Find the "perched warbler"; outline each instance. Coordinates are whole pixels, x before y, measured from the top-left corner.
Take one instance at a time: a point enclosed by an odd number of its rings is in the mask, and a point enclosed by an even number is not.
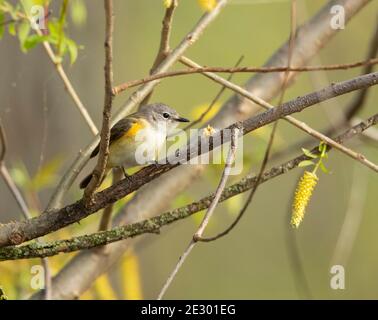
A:
[[[104,176],[105,177],[110,170],[117,167],[122,168],[126,176],[125,169],[149,163],[156,160],[156,155],[164,144],[168,135],[175,129],[180,122],[189,122],[189,120],[180,116],[176,111],[161,102],[142,106],[137,112],[131,114],[117,122],[112,128],[110,133],[109,154],[106,170]],[[91,172],[80,184],[80,188],[83,189],[89,184],[93,174]],[[89,158],[95,157],[99,152],[99,145],[97,145]],[[147,152],[142,156],[143,150]]]

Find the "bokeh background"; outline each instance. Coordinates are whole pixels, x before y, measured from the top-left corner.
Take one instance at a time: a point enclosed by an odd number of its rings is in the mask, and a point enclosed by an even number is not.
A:
[[[332,151],[326,164],[331,174],[322,174],[303,223],[295,232],[289,225],[289,213],[295,185],[303,169],[294,170],[261,186],[244,218],[230,235],[210,244],[199,244],[187,260],[167,293],[166,298],[187,299],[295,299],[311,297],[321,299],[378,299],[378,235],[376,231],[378,222],[376,198],[378,190],[378,178],[373,172],[336,151]],[[38,46],[27,53],[21,52],[17,38],[6,33],[0,42],[0,114],[8,139],[7,164],[34,213],[45,207],[54,187],[79,151],[91,140],[91,133],[65,91],[62,83],[42,47]],[[245,56],[242,65],[260,66],[287,40],[290,30],[290,1],[232,1],[192,48],[188,49],[187,56],[204,65],[232,67],[241,55]],[[200,213],[163,229],[161,235],[147,235],[115,266],[80,298],[86,299],[154,299],[189,241],[204,213]],[[77,60],[72,66],[66,57],[64,67],[95,123],[100,126],[103,106],[104,22],[103,3],[99,0],[85,1],[71,0],[66,33],[81,46]],[[114,78],[115,84],[147,76],[157,51],[164,8],[160,0],[115,0]],[[346,63],[365,59],[370,39],[377,25],[378,1],[371,1],[320,53],[310,64]],[[152,101],[164,102],[176,108],[183,116],[194,119],[205,109],[220,88],[201,74],[165,79],[156,89]],[[27,298],[32,292],[30,266],[40,264],[39,260],[0,262],[0,284],[11,299]],[[286,101],[334,82],[357,76],[362,70],[358,69],[300,74],[285,96]],[[356,94],[352,93],[315,106],[296,116],[318,129],[325,129]],[[204,12],[195,0],[181,0],[174,19],[171,45],[176,46]],[[178,207],[209,194],[217,186],[222,166],[210,166],[201,178],[175,200],[171,207]],[[250,135],[244,141],[244,173],[258,171],[270,130],[266,127]],[[206,232],[210,236],[230,224],[243,204],[244,194],[220,205]],[[357,235],[349,254],[340,261],[335,260],[335,248],[347,211],[351,210]],[[5,184],[0,180],[0,223],[21,219],[21,214]],[[55,239],[96,231],[100,214],[95,214],[82,222],[46,238]],[[305,136],[302,132],[281,121],[274,151],[282,150]],[[305,21],[328,2],[321,0],[298,0],[298,23]],[[330,266],[341,263],[345,268],[345,290],[335,290],[330,288]],[[378,161],[378,144],[354,139],[348,145],[361,152],[374,162]],[[377,111],[378,89],[373,87],[364,108],[357,116],[364,119]],[[67,254],[49,259],[55,274],[75,254]],[[311,295],[303,293],[303,276],[299,272],[293,251],[296,247]],[[69,203],[79,198],[81,194],[75,184],[65,202]],[[118,108],[127,98],[130,91],[116,97],[114,109]],[[235,74],[233,81],[242,85],[251,75]],[[273,165],[289,159],[301,151],[297,150],[269,164]],[[61,1],[52,1],[52,16],[58,14]],[[234,94],[227,90],[216,107]],[[239,180],[242,175],[231,178],[231,183]]]

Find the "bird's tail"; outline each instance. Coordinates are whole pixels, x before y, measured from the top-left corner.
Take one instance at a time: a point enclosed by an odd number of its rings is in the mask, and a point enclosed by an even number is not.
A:
[[[93,172],[92,172],[81,181],[79,186],[81,190],[82,189],[85,189],[87,187],[91,180],[93,175]],[[109,169],[106,169],[106,170],[103,176],[102,180],[100,184],[100,186],[105,179],[109,171]]]

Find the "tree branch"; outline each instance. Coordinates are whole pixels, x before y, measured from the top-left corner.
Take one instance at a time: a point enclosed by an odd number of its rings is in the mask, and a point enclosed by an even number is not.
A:
[[[272,148],[276,132],[278,125],[278,119],[274,124],[272,129],[260,168],[258,173],[256,182],[254,186],[251,190],[243,206],[236,217],[234,221],[226,229],[212,237],[203,237],[199,240],[203,242],[209,242],[214,241],[228,234],[239,222],[251,203],[256,192],[258,188],[263,174],[268,163]],[[289,69],[291,65],[291,61],[294,48],[294,41],[296,36],[297,18],[296,14],[297,8],[296,0],[291,0],[291,9],[290,20],[291,26],[289,40],[289,45],[287,67]],[[282,89],[278,104],[278,106],[282,104],[284,99],[285,93],[288,83],[289,75],[289,71],[285,71],[284,80],[282,84]]]
[[[261,73],[284,72],[305,72],[320,71],[343,70],[364,66],[373,66],[378,64],[378,58],[373,58],[371,59],[345,64],[336,64],[321,66],[288,67],[287,66],[281,67],[234,67],[230,68],[220,67],[194,67],[184,70],[179,70],[155,74],[149,76],[141,79],[133,80],[118,85],[112,89],[113,95],[117,95],[130,88],[156,80],[160,80],[165,78],[188,75],[208,72],[219,73]]]
[[[45,212],[38,217],[25,221],[17,222],[13,222],[0,226],[0,247],[8,245],[21,244],[19,243],[36,238],[57,230],[82,219],[113,203],[131,193],[137,190],[142,186],[191,158],[200,155],[200,149],[210,151],[224,143],[228,142],[227,132],[232,129],[235,125],[231,125],[219,133],[225,137],[221,143],[219,140],[209,142],[205,137],[199,142],[206,148],[185,148],[179,152],[167,157],[165,164],[156,164],[145,167],[133,175],[94,195],[92,204],[87,206],[83,199],[80,200],[59,210]],[[296,112],[299,112],[315,104],[349,92],[378,84],[378,72],[376,72],[339,83],[335,83],[321,90],[306,95],[287,102],[280,106],[280,111],[278,114],[273,108],[248,119],[240,123],[242,128],[243,135],[275,121],[280,118]]]
[[[104,69],[105,77],[105,91],[102,127],[100,136],[101,136],[98,159],[97,164],[93,171],[92,178],[83,193],[88,205],[93,199],[93,194],[102,182],[105,172],[109,154],[110,131],[111,127],[110,123],[112,104],[113,97],[112,94],[113,72],[112,62],[113,58],[113,37],[114,25],[113,0],[104,0],[105,15],[106,21],[105,41],[104,45],[105,49],[105,65]]]
[[[352,158],[360,162],[374,171],[378,172],[378,166],[368,160],[362,155],[344,146],[338,144],[327,136],[317,131],[302,121],[296,119],[291,116],[282,117],[293,125],[319,140],[322,141],[335,148]],[[238,93],[239,94],[266,109],[274,110],[274,112],[281,113],[281,106],[275,107],[259,97],[240,87],[220,77],[215,74],[206,72],[205,75],[215,81]],[[181,57],[181,61],[189,65],[199,66],[196,63],[185,57]]]
[[[169,44],[171,31],[174,12],[178,4],[178,0],[172,0],[170,6],[166,9],[162,24],[161,36],[159,49],[150,72],[150,75],[154,73],[161,62],[166,58],[169,53],[170,49],[170,45]],[[152,95],[153,91],[151,91],[143,100],[140,105],[144,105],[147,104],[149,100]]]
[[[28,207],[21,193],[16,184],[11,176],[5,163],[5,156],[7,148],[7,142],[4,128],[0,118],[0,144],[1,148],[0,161],[0,174],[4,180],[14,198],[22,213],[25,219],[31,219],[32,216]],[[50,270],[47,258],[42,258],[42,263],[45,273],[44,279],[45,281],[45,293],[44,297],[46,300],[50,300],[52,295],[51,282],[51,277]],[[37,242],[40,243],[40,242],[37,238]]]
[[[6,260],[25,259],[49,256],[52,256],[62,252],[71,252],[85,249],[89,249],[140,235],[148,233],[158,233],[160,228],[176,221],[186,218],[195,213],[208,208],[214,199],[214,195],[210,195],[197,201],[180,208],[167,212],[155,217],[135,223],[117,227],[107,231],[98,232],[93,234],[76,237],[68,240],[60,240],[43,244],[33,243],[17,247],[6,247],[0,249],[0,260]],[[288,172],[296,168],[301,161],[310,159],[306,155],[302,154],[282,164],[274,167],[264,173],[261,179],[261,184]],[[219,200],[221,202],[253,188],[257,181],[257,176],[249,175],[237,183],[225,188]],[[346,131],[334,139],[339,143],[342,143],[361,133],[365,130],[378,123],[378,113]],[[316,146],[310,151],[315,154],[319,153],[318,146]]]

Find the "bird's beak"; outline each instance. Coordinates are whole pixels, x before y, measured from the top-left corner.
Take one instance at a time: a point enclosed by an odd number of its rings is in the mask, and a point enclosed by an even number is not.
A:
[[[178,117],[174,119],[178,122],[189,122],[191,121],[187,119],[182,117]]]

